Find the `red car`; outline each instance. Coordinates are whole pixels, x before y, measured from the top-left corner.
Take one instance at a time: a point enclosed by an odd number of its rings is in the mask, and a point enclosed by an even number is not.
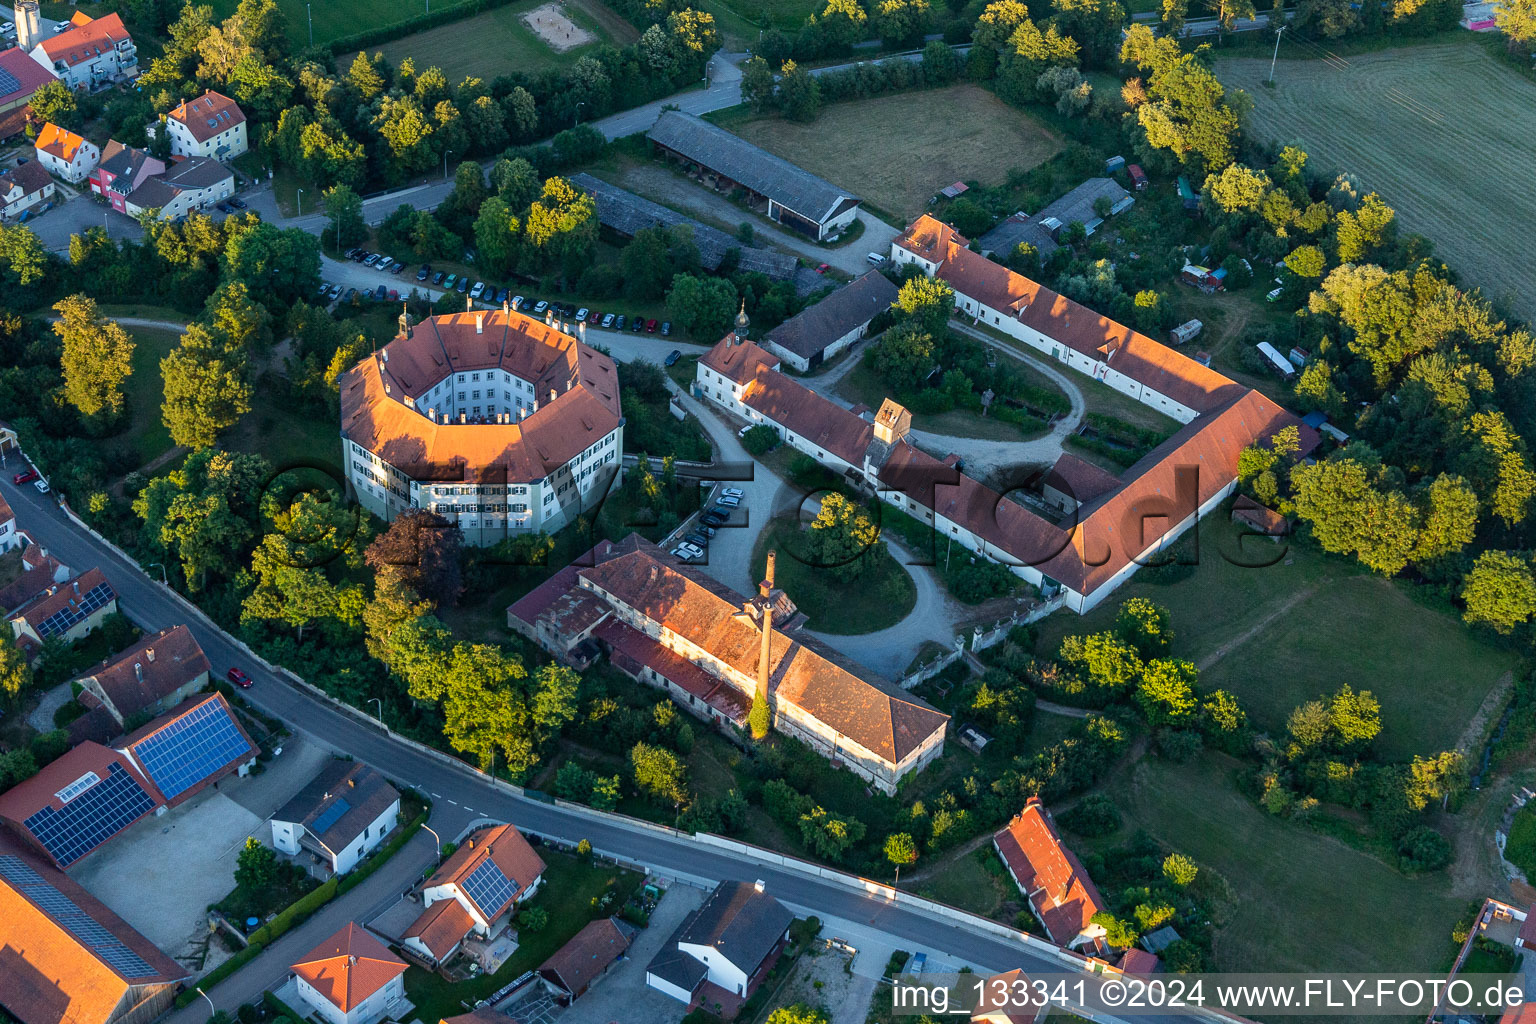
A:
[[[235,685],[241,688],[249,688],[253,685],[253,681],[247,674],[237,667],[233,667],[228,670],[227,676],[228,680]]]
[[[600,311],[594,310],[590,314],[587,319],[588,324],[592,326],[599,324],[603,315]]]
[[[825,275],[829,271],[830,267],[828,263],[821,263],[816,269],[816,273]]]
[[[17,485],[22,485],[35,480],[39,478],[39,473],[34,469],[30,469],[15,474],[13,477],[13,483]]]
[[[653,333],[657,330],[658,322],[656,319],[651,319],[646,322],[645,329],[647,333]]]

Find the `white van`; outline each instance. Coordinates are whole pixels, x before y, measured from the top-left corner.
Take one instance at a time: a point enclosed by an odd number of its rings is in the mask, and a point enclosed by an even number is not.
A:
[[[886,257],[879,253],[871,252],[866,255],[867,262],[876,267],[883,265],[886,261]]]

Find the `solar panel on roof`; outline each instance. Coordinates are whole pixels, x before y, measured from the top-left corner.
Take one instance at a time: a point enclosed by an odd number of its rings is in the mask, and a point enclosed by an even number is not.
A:
[[[473,871],[463,884],[466,894],[488,915],[494,915],[515,897],[518,887],[516,882],[505,875],[497,864],[488,857],[482,864]]]
[[[155,802],[135,778],[119,764],[112,764],[106,779],[92,787],[57,811],[48,805],[24,820],[23,825],[44,847],[57,863],[68,866],[137,819],[154,808]]]
[[[158,731],[135,744],[133,749],[147,773],[168,799],[174,799],[230,763],[253,751],[221,700],[209,700]]]
[[[103,583],[92,588],[74,602],[49,616],[35,627],[40,638],[46,639],[54,635],[62,635],[95,612],[109,603],[116,597],[109,584]]]
[[[101,924],[19,858],[11,855],[0,856],[0,875],[52,919],[82,942],[94,955],[124,977],[131,979],[156,976],[159,972]]]
[[[0,95],[7,95],[19,91],[21,87],[19,82],[12,73],[0,67]]]
[[[333,804],[329,807],[311,824],[309,831],[318,835],[322,835],[335,825],[346,812],[350,809],[350,805],[345,798],[337,798]]]

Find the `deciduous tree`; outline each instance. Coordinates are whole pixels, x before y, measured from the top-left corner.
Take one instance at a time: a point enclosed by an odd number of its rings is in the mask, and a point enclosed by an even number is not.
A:
[[[114,321],[104,320],[98,316],[95,301],[83,293],[61,299],[53,308],[60,316],[52,328],[62,341],[61,365],[66,399],[84,416],[112,418],[121,413],[124,406],[122,385],[132,373],[132,359],[135,343],[125,330]]]

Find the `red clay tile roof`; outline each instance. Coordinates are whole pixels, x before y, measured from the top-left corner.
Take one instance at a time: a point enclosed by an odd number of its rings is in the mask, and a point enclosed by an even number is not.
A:
[[[91,591],[94,587],[108,582],[100,569],[93,567],[71,579],[55,585],[12,614],[11,618],[23,619],[35,628],[50,616],[74,604],[78,604],[78,599]]]
[[[17,608],[29,601],[52,585],[59,570],[65,567],[49,554],[36,558],[32,569],[28,569],[0,590],[0,610],[9,611]]]
[[[1161,972],[1163,968],[1161,959],[1157,955],[1135,947],[1126,950],[1117,966],[1125,973],[1137,975],[1147,975]]]
[[[702,364],[738,384],[750,381],[760,369],[776,370],[780,364],[778,357],[752,342],[738,339],[734,332],[726,335],[699,359]]]
[[[31,836],[22,823],[28,818],[47,807],[62,811],[64,803],[57,794],[92,772],[101,780],[107,780],[113,766],[120,768],[136,781],[153,802],[153,806],[111,835],[100,837],[98,847],[151,813],[164,802],[163,797],[151,782],[122,753],[93,742],[86,742],[73,748],[46,766],[36,775],[14,786],[0,796],[0,818],[13,822],[26,835]]]
[[[775,628],[770,643],[770,690],[778,700],[786,701],[890,763],[898,764],[948,723],[948,716],[838,655],[809,637],[789,636]],[[670,562],[652,544],[579,572],[590,585],[705,650],[740,673],[755,679],[761,644],[761,630],[740,611],[745,598],[713,580]]]
[[[507,878],[515,882],[517,889],[502,907],[479,907],[486,922],[493,921],[518,900],[541,876],[545,868],[544,862],[514,826],[507,824],[479,830],[466,839],[453,854],[428,880],[427,887],[461,883],[488,859],[493,860]],[[466,891],[464,895],[474,902],[473,896]]]
[[[1021,890],[1029,900],[1052,941],[1065,947],[1091,926],[1091,917],[1107,908],[1093,883],[1074,854],[1064,846],[1048,813],[1038,798],[1030,798],[1022,812],[994,835],[994,842]]]
[[[457,1016],[442,1018],[441,1024],[519,1024],[518,1019],[509,1019],[507,1016],[487,1008],[481,1008]]]
[[[212,670],[209,660],[185,625],[178,625],[145,637],[133,646],[105,661],[95,669],[80,676],[82,680],[95,679],[119,714],[125,718],[163,699],[195,678]]]
[[[0,980],[0,1006],[25,1024],[104,1024],[115,1017],[129,989],[171,985],[189,977],[187,972],[67,876],[30,853],[8,836],[0,833],[0,861],[7,869],[0,877]],[[145,967],[128,966],[132,958],[122,957],[120,968],[111,965],[49,909],[55,892],[70,901],[93,923],[142,961]]]
[[[1064,451],[1045,478],[1045,485],[1053,487],[1071,497],[1079,504],[1085,504],[1102,495],[1119,488],[1122,484],[1119,478],[1095,465]]]
[[[79,151],[88,141],[81,136],[51,123],[46,123],[38,136],[35,145],[36,149],[50,154],[67,163],[72,162]]]
[[[19,47],[13,47],[0,53],[0,71],[8,72],[18,85],[14,91],[0,95],[0,106],[8,107],[30,96],[43,85],[59,79],[50,68],[46,68]]]
[[[15,517],[12,509],[2,496],[0,496],[0,524],[14,520]]]
[[[1038,1007],[1022,1006],[1022,1001],[1036,994],[1027,975],[1022,970],[1016,969],[990,978],[979,994],[978,1001],[971,1014],[972,1024],[1032,1024],[1044,1016],[1049,1008],[1049,1003],[1043,999]]]
[[[31,160],[0,173],[0,194],[8,193],[12,187],[19,187],[25,197],[42,191],[52,184],[52,178],[47,169],[43,167],[39,161]]]
[[[363,360],[340,377],[342,434],[416,479],[514,481],[539,480],[613,431],[619,425],[620,409],[616,368],[610,357],[521,313],[493,311],[432,316],[415,327],[410,338],[398,337],[377,355]],[[534,385],[539,408],[516,424],[432,422],[416,402],[448,374],[499,367]],[[477,318],[483,316],[483,333],[476,333]]]
[[[345,1013],[380,990],[407,969],[406,963],[394,955],[377,939],[353,922],[344,927],[292,966],[294,972]]]
[[[760,370],[743,394],[742,401],[749,407],[778,422],[786,424],[807,441],[855,466],[860,466],[873,434],[873,425],[776,370]]]
[[[117,42],[131,38],[120,17],[115,13],[92,20],[77,12],[76,17],[70,20],[74,27],[54,36],[42,39],[39,44],[51,61],[62,61],[71,66],[94,60],[101,54],[112,50]]]
[[[430,950],[434,958],[441,962],[461,942],[474,926],[474,920],[455,898],[437,900],[422,913],[404,933],[403,938],[417,938]]]
[[[184,101],[166,114],[167,118],[183,123],[198,142],[204,142],[245,121],[245,115],[236,102],[228,97],[208,89],[204,96]]]
[[[737,724],[745,724],[751,701],[733,687],[682,656],[635,629],[616,619],[608,619],[592,635],[608,644],[611,650],[643,666],[648,667]]]
[[[555,980],[569,992],[579,995],[616,960],[628,950],[631,939],[630,932],[614,918],[610,917],[589,923],[537,969],[540,973]]]
[[[1236,519],[1267,536],[1282,536],[1289,532],[1290,522],[1277,512],[1262,505],[1245,495],[1240,495],[1234,503],[1232,516]]]
[[[1525,1002],[1509,1008],[1498,1018],[1498,1024],[1536,1024],[1536,1003],[1530,1002]]]

